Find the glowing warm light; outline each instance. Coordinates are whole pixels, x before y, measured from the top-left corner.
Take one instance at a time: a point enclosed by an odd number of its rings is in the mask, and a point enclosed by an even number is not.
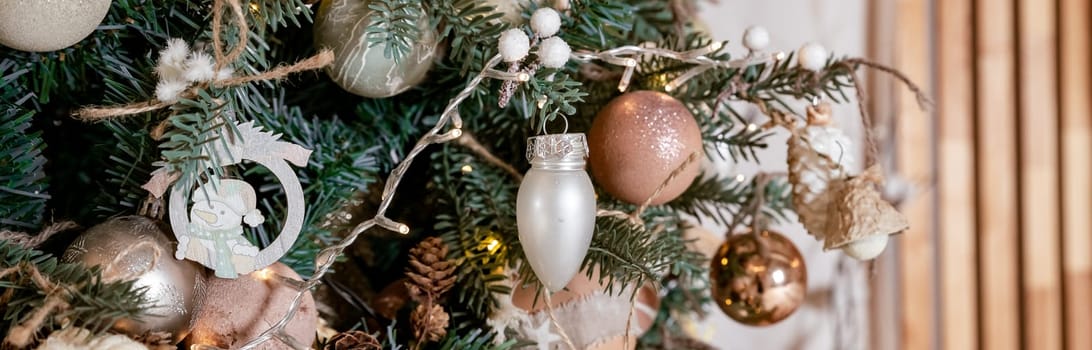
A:
[[[487,241],[486,248],[489,252],[491,254],[495,254],[498,249],[500,248],[500,241],[494,238],[489,238]]]
[[[748,132],[752,132],[758,129],[758,125],[753,123],[749,123],[746,128]]]
[[[256,271],[254,275],[257,279],[265,281],[270,279],[274,276],[274,272],[269,268],[264,268],[264,269]]]
[[[531,76],[527,73],[519,73],[517,77],[518,80],[522,82],[525,82],[530,80]]]
[[[728,265],[728,260],[725,256],[725,258],[722,258],[720,262],[721,265],[724,266]]]
[[[725,305],[730,305],[732,304],[732,300],[730,299],[725,299],[724,302]]]
[[[473,168],[470,164],[466,164],[461,167],[461,171],[463,174],[467,174],[473,172]]]
[[[735,177],[735,181],[738,182],[744,182],[745,180],[745,176],[742,174],[737,174]]]
[[[785,278],[784,271],[780,270],[775,270],[771,275],[772,281],[776,284],[780,284],[784,282]]]

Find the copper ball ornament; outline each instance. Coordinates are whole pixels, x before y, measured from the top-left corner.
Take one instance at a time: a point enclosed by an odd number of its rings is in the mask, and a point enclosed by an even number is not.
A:
[[[712,286],[711,294],[714,301],[727,316],[743,324],[754,326],[763,326],[776,323],[790,316],[804,301],[806,292],[807,274],[804,259],[790,240],[778,233],[770,231],[763,231],[758,240],[752,233],[734,234],[721,246],[711,262],[710,279]]]
[[[196,314],[192,334],[186,340],[187,348],[197,345],[211,345],[223,348],[237,348],[257,337],[283,318],[298,290],[284,279],[302,282],[301,278],[288,266],[278,262],[268,267],[234,279],[209,278],[207,297]],[[298,309],[285,328],[285,333],[302,344],[311,344],[315,338],[318,322],[318,315],[315,302],[309,290],[303,296]],[[261,344],[254,349],[271,350],[288,350],[293,348],[281,341],[271,340]]]
[[[597,183],[613,196],[630,203],[642,204],[693,154],[702,155],[702,136],[699,126],[687,107],[670,95],[653,91],[634,91],[620,96],[610,101],[597,115],[588,135],[590,151],[591,172]],[[649,204],[656,205],[671,201],[684,192],[698,175],[701,162],[694,161],[689,163]]]
[[[123,319],[114,324],[115,329],[130,335],[137,335],[149,332],[170,332],[175,341],[180,341],[187,333],[194,313],[204,294],[206,277],[204,268],[194,262],[173,259],[174,244],[164,232],[162,223],[142,216],[124,216],[111,219],[90,228],[76,239],[67,249],[61,259],[66,262],[79,262],[88,266],[100,266],[103,278],[107,280],[135,280],[134,286],[146,288],[145,295],[153,305],[139,321]]]

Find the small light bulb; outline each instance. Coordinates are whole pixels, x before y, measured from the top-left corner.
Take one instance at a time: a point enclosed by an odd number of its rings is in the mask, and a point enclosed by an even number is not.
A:
[[[267,281],[271,279],[274,275],[274,272],[269,268],[266,268],[259,270],[254,273],[255,277],[260,280]]]
[[[495,254],[499,248],[500,246],[500,241],[494,238],[489,238],[486,247],[487,251],[491,254]]]
[[[473,168],[470,164],[466,164],[461,167],[461,172],[464,174],[468,174],[472,172],[473,172]]]
[[[758,125],[753,123],[751,123],[747,125],[746,129],[748,132],[752,132],[758,129]]]

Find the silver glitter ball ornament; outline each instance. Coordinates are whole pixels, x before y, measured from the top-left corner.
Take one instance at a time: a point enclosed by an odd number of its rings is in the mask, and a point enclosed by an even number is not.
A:
[[[2,0],[0,4],[0,44],[22,51],[39,52],[59,50],[78,43],[94,31],[105,17],[111,4],[111,0]]]
[[[135,280],[134,286],[146,288],[146,296],[153,305],[140,320],[123,319],[114,324],[115,329],[134,336],[148,332],[170,332],[178,342],[188,334],[193,313],[204,298],[205,282],[205,270],[199,265],[190,261],[173,259],[174,244],[164,232],[160,222],[141,216],[124,216],[111,219],[92,227],[76,239],[63,255],[63,260],[67,262],[79,262],[88,266],[100,266],[104,280]]]
[[[584,133],[548,135],[533,137],[529,140],[528,157],[532,166],[523,179],[517,194],[517,221],[519,240],[533,271],[546,288],[553,292],[561,291],[579,270],[589,248],[594,233],[596,210],[595,192],[590,178],[585,170],[585,158],[588,151]]]
[[[382,43],[370,43],[374,36],[383,34],[368,34],[367,29],[370,24],[368,20],[373,11],[369,6],[370,1],[358,0],[329,0],[321,3],[315,22],[314,30],[315,46],[331,49],[335,56],[335,61],[325,69],[330,78],[344,89],[350,92],[364,97],[379,98],[394,96],[409,89],[423,81],[432,65],[438,46],[437,34],[429,23],[429,15],[422,16],[414,23],[420,31],[420,35],[407,54],[403,56],[399,62],[385,56],[386,45]]]

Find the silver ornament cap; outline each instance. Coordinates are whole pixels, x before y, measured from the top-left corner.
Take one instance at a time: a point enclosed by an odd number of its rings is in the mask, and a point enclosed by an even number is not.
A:
[[[532,166],[523,179],[517,197],[517,223],[520,241],[528,262],[538,278],[550,292],[561,291],[579,271],[590,245],[594,233],[596,209],[595,193],[590,178],[585,170],[585,160],[588,150],[585,134],[568,133],[531,137],[528,142],[527,156]]]

